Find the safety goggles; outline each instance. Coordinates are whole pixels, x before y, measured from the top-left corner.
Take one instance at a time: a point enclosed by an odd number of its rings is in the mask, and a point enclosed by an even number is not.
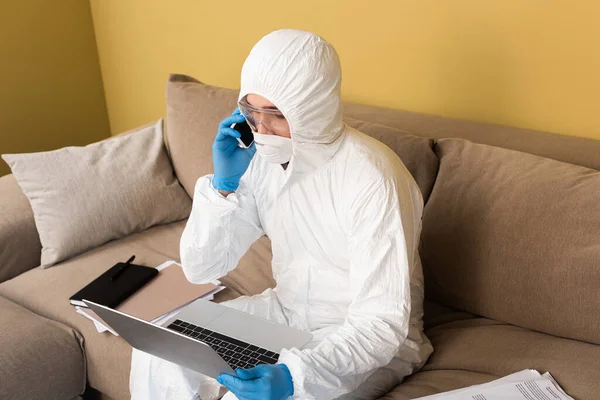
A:
[[[245,118],[252,130],[256,132],[260,132],[259,127],[261,126],[266,129],[268,133],[285,136],[289,135],[290,131],[287,120],[279,110],[270,108],[258,108],[253,106],[248,103],[245,97],[238,102],[240,111]]]

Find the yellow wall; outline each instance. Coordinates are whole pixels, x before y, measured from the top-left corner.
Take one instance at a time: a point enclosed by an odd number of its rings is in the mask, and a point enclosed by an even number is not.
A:
[[[339,52],[343,68],[343,93],[346,100],[419,112],[495,123],[600,139],[600,2],[589,0],[574,1],[520,0],[487,1],[475,0],[399,0],[377,1],[351,0],[305,0],[301,1],[263,0],[258,2],[193,0],[90,0],[91,4],[112,131],[116,133],[164,115],[164,86],[168,73],[176,72],[189,74],[206,83],[234,88],[238,86],[240,68],[252,45],[263,35],[274,29],[288,27],[314,31],[332,42]]]
[[[0,2],[0,153],[13,153],[43,151],[70,145],[83,145],[109,136],[109,127],[89,2],[81,0],[9,0]],[[0,160],[0,176],[11,171],[4,162]]]

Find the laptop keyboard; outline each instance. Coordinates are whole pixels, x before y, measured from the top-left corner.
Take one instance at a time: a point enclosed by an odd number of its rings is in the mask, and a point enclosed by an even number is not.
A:
[[[251,368],[259,364],[275,364],[279,358],[279,354],[273,352],[227,336],[180,320],[174,320],[167,328],[178,332],[192,338],[207,344],[220,355],[229,366],[234,370],[238,368],[245,369]]]

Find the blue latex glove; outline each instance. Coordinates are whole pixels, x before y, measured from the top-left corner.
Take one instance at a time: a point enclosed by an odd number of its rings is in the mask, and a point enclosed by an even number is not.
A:
[[[280,364],[270,365],[262,364],[249,369],[240,369],[236,370],[237,377],[227,374],[222,374],[217,377],[217,381],[224,386],[241,400],[281,400],[293,395],[294,391],[292,378],[288,368],[285,364]]]
[[[231,191],[235,191],[239,185],[240,179],[247,169],[256,151],[254,142],[250,148],[246,149],[238,147],[238,142],[235,138],[239,138],[242,134],[231,128],[231,124],[244,122],[245,118],[241,114],[238,108],[231,115],[220,122],[217,134],[212,146],[214,173],[212,183],[214,188],[218,190]]]

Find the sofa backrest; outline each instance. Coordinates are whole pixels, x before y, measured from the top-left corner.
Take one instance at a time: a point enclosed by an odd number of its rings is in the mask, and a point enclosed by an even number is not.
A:
[[[476,143],[485,144],[524,152],[595,169],[600,170],[600,140],[594,140],[548,133],[525,129],[440,117],[378,107],[348,103],[344,105],[344,113],[346,117],[372,122],[391,127],[401,129],[413,135],[436,139],[447,138],[464,138]]]

